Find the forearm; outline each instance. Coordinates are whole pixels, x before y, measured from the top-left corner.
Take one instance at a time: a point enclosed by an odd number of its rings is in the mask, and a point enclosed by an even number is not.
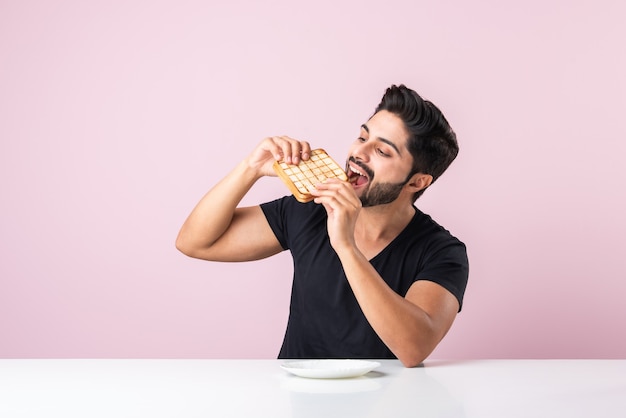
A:
[[[418,306],[398,294],[391,289],[363,255],[354,247],[353,249],[339,253],[343,267],[354,294],[366,318],[381,339],[406,367],[412,367],[421,363],[433,350],[441,338],[438,334],[428,314]]]
[[[244,208],[237,208],[242,199],[258,179],[264,176],[276,176],[272,166],[275,161],[283,159],[289,163],[297,164],[300,159],[308,160],[310,153],[310,145],[306,142],[293,139],[286,136],[266,138],[233,170],[201,199],[182,226],[176,241],[177,248],[188,256],[216,261],[247,261],[267,257],[283,250],[276,238],[259,206]]]
[[[176,247],[185,254],[193,256],[196,251],[210,247],[228,228],[233,218],[237,206],[259,177],[254,171],[250,170],[246,162],[242,161],[224,178],[218,183],[203,197],[190,214],[180,229],[176,242]]]

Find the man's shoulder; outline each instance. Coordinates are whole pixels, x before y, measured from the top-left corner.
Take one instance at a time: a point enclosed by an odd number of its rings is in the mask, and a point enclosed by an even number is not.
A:
[[[457,236],[453,235],[450,231],[435,220],[429,215],[416,208],[416,212],[415,216],[408,227],[408,236],[415,238],[425,245],[431,244],[432,245],[458,245],[464,247],[466,246]]]
[[[292,195],[288,195],[260,205],[268,221],[272,227],[279,226],[287,230],[297,231],[299,233],[305,232],[307,228],[317,227],[320,222],[325,223],[327,217],[327,213],[323,206],[312,202],[302,203],[296,200]]]

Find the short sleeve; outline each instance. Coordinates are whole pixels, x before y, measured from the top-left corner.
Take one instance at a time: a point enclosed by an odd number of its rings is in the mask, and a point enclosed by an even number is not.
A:
[[[282,215],[284,214],[285,200],[289,197],[284,197],[282,198],[261,204],[260,206],[270,226],[281,246],[284,250],[288,249],[288,244],[287,229],[284,220],[286,218]]]
[[[459,313],[461,310],[469,274],[469,262],[465,245],[459,240],[452,238],[432,249],[432,250],[426,261],[424,268],[414,280],[426,280],[434,282],[440,285],[452,293],[457,299],[459,303]]]

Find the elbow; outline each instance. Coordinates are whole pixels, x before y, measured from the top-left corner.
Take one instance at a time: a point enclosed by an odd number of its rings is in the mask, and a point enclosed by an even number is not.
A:
[[[436,348],[443,339],[450,327],[437,327],[432,326],[424,328],[419,332],[414,334],[411,338],[406,338],[394,346],[396,350],[392,350],[396,356],[406,368],[411,368],[420,366]]]
[[[175,242],[175,248],[183,254],[187,256],[192,258],[210,261],[219,261],[219,258],[215,258],[211,246],[204,246],[200,243],[189,238],[184,236],[183,234],[179,234]]]
[[[405,368],[413,368],[418,367],[421,363],[422,365],[422,361],[405,361],[401,360],[402,363]]]
[[[416,353],[415,354],[402,356],[398,356],[398,358],[405,368],[412,368],[417,367],[423,363],[427,356]]]
[[[194,247],[181,235],[183,234],[179,234],[176,239],[175,244],[175,248],[182,253],[187,256],[196,258],[196,252],[194,251]]]
[[[424,361],[434,350],[437,344],[422,341],[418,342],[413,341],[413,343],[405,346],[401,349],[399,349],[394,353],[403,366],[407,368],[413,368],[421,365]]]
[[[185,245],[184,242],[177,238],[175,242],[175,248],[179,251],[185,255],[190,256],[189,251]]]

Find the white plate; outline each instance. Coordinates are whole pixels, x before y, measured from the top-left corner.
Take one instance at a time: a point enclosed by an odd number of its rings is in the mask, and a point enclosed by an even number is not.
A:
[[[324,360],[304,360],[284,362],[281,366],[283,369],[297,376],[309,378],[344,378],[361,376],[380,366],[379,362],[360,360],[342,360],[326,359]]]

